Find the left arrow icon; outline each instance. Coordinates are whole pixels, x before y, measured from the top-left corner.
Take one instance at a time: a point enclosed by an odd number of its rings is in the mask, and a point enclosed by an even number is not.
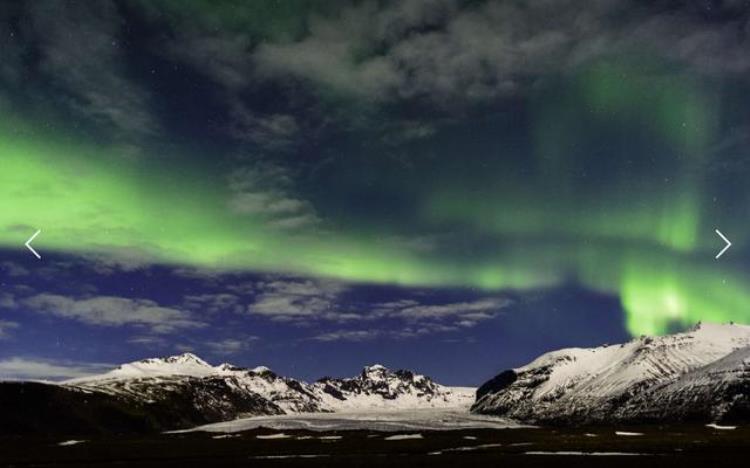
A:
[[[28,248],[37,259],[41,259],[41,257],[30,244],[41,232],[41,230],[37,230],[25,243],[24,245]]]

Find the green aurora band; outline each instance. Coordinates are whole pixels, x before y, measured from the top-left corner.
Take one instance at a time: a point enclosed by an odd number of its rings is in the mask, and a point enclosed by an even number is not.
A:
[[[715,128],[716,102],[696,84],[659,75],[631,80],[617,79],[632,70],[626,65],[603,63],[587,69],[572,81],[566,100],[536,104],[534,130],[536,173],[522,183],[512,173],[495,175],[494,188],[477,195],[468,187],[441,185],[421,195],[421,211],[415,215],[425,227],[460,226],[496,240],[496,245],[479,255],[462,255],[435,250],[414,250],[395,242],[380,240],[393,233],[330,229],[288,234],[251,217],[234,215],[227,207],[230,193],[225,180],[204,180],[196,171],[158,170],[141,162],[119,157],[114,149],[24,130],[24,125],[8,117],[0,127],[0,193],[4,205],[0,213],[0,246],[17,249],[38,228],[44,232],[35,243],[40,251],[120,257],[139,256],[147,262],[193,266],[221,271],[268,271],[330,277],[357,282],[392,283],[411,286],[460,286],[489,290],[546,288],[574,279],[590,289],[619,295],[626,314],[626,327],[633,334],[657,334],[701,320],[750,322],[750,291],[746,287],[748,276],[728,259],[717,262],[712,258],[720,243],[713,237],[713,225],[706,226],[704,182],[699,175]],[[595,161],[591,164],[613,164],[619,175],[601,187],[582,190],[573,175],[584,161],[572,167],[568,155],[578,145],[587,125],[598,124],[641,128],[674,153],[668,186],[661,173],[648,177],[621,161]],[[738,230],[732,233],[738,251],[744,242]]]

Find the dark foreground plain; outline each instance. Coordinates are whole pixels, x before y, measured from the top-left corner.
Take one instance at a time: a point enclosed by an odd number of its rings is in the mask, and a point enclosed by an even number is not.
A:
[[[58,437],[3,437],[0,441],[0,465],[9,467],[84,466],[137,466],[141,467],[234,466],[372,467],[377,466],[441,467],[504,466],[541,467],[549,466],[666,467],[745,466],[750,454],[750,428],[719,430],[701,426],[649,426],[632,428],[529,429],[437,431],[422,431],[422,439],[402,437],[413,433],[388,433],[364,431],[321,432],[299,431],[283,431],[260,429],[236,434],[190,433],[137,436],[76,437],[74,442]],[[398,440],[387,440],[396,434]]]

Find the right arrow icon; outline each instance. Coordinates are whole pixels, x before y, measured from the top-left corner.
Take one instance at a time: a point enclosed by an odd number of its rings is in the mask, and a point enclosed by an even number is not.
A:
[[[717,229],[715,229],[716,234],[723,240],[726,244],[720,252],[716,255],[715,259],[719,259],[732,245],[731,241],[730,241]]]

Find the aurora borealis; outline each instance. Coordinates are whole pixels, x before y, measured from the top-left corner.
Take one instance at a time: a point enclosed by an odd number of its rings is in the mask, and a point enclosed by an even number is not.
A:
[[[629,335],[660,334],[702,321],[750,323],[750,301],[746,217],[750,213],[748,75],[750,60],[745,58],[750,12],[737,2],[690,2],[678,7],[620,0],[595,2],[583,11],[566,1],[523,6],[507,1],[416,0],[408,2],[205,2],[101,2],[95,6],[56,2],[0,7],[4,62],[0,71],[0,244],[5,255],[0,302],[0,342],[5,357],[36,354],[18,341],[34,327],[74,327],[81,343],[62,345],[68,361],[88,361],[102,339],[153,348],[110,352],[111,359],[173,350],[184,341],[226,343],[225,350],[253,360],[264,353],[278,357],[278,366],[294,366],[280,343],[338,343],[331,353],[357,345],[365,355],[384,342],[424,368],[418,357],[444,341],[483,340],[493,359],[514,364],[509,345],[529,334],[552,307],[546,327],[560,329],[562,342],[536,344],[534,349],[610,340],[618,327]],[[22,243],[37,229],[43,230],[35,244],[44,259],[26,258]],[[734,243],[725,257],[713,259],[722,244],[713,229],[720,228]],[[498,319],[504,344],[478,331]],[[572,309],[569,319],[551,303],[562,296]],[[432,363],[435,373],[470,378]],[[411,338],[422,343],[407,351]]]

